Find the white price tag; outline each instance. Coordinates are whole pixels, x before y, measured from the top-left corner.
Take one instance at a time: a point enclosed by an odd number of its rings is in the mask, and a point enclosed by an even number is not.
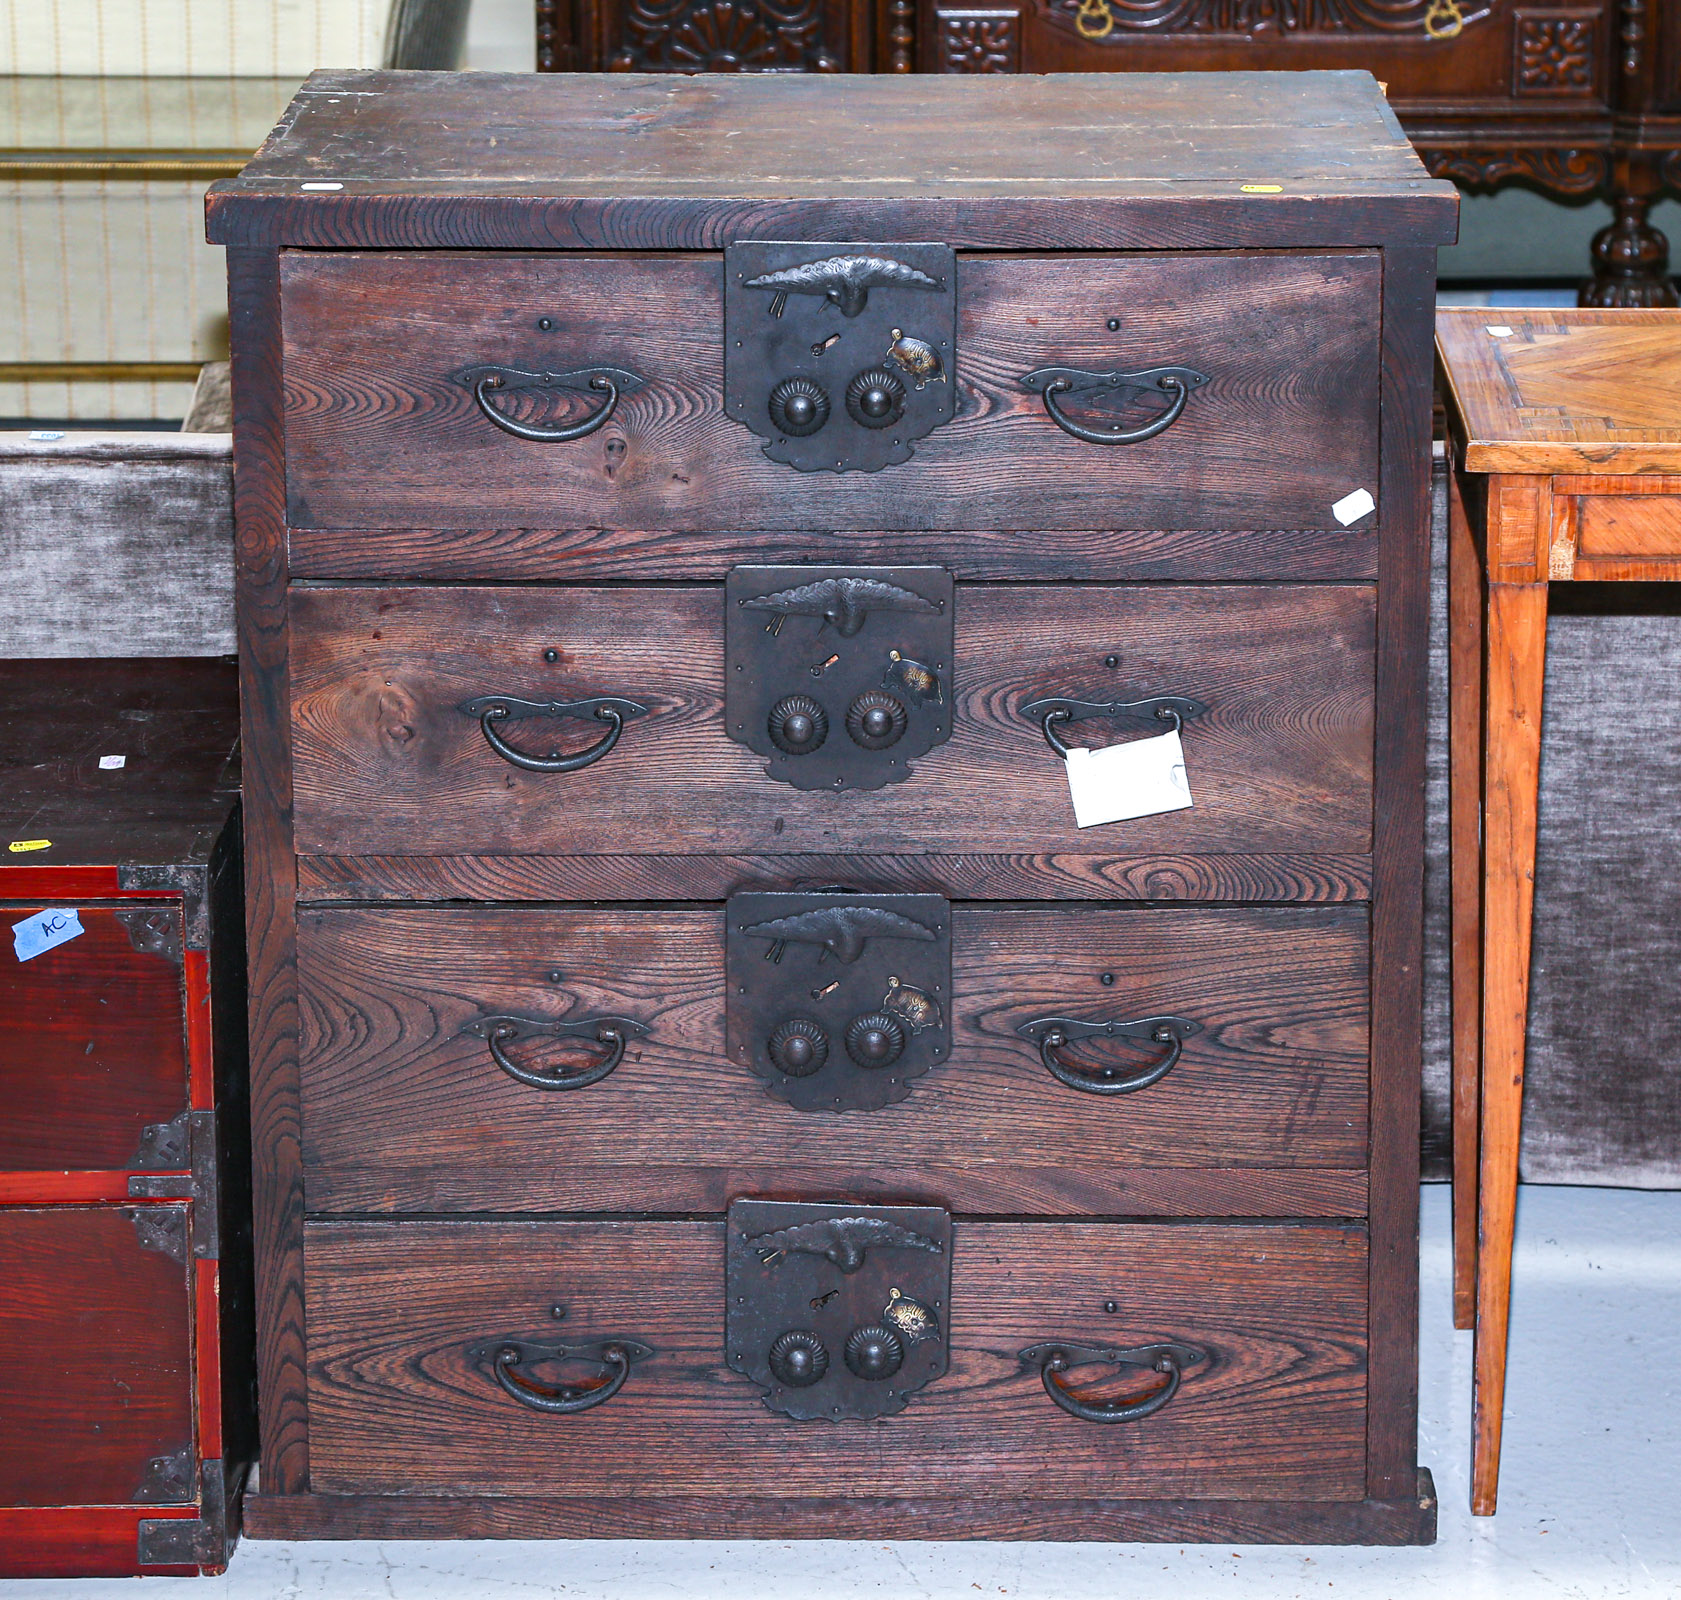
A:
[[[126,764],[126,755],[105,755],[98,758],[98,769],[103,770],[122,770]]]
[[[1067,774],[1077,826],[1082,828],[1189,808],[1193,803],[1189,788],[1180,733],[1176,728],[1162,735],[1135,740],[1097,750],[1072,746],[1066,759]]]
[[[1348,526],[1372,512],[1376,506],[1376,501],[1368,489],[1362,488],[1353,491],[1335,503],[1331,508],[1333,515],[1341,525]]]
[[[1499,339],[1511,338],[1515,335],[1512,327],[1505,325],[1486,325],[1486,331],[1491,337]]]

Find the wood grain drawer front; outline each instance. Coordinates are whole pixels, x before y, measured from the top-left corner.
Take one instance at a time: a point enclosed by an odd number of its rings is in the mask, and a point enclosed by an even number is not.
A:
[[[1360,1499],[1365,1446],[1366,1239],[1353,1227],[955,1223],[951,1253],[950,1370],[895,1417],[874,1423],[796,1423],[767,1410],[755,1385],[727,1370],[723,1345],[724,1226],[718,1223],[322,1223],[305,1227],[312,1488],[325,1493],[475,1492],[600,1494],[787,1495],[997,1496],[1066,1493],[1070,1482],[1110,1496]],[[1171,1339],[1209,1352],[1165,1408],[1133,1423],[1093,1424],[1061,1412],[1017,1352],[1047,1338],[1123,1347]],[[630,1338],[654,1348],[612,1400],[577,1416],[540,1415],[502,1393],[468,1348],[511,1336],[533,1340]],[[539,1382],[583,1382],[590,1370],[567,1365],[534,1374]]]
[[[1368,929],[1365,908],[1219,909],[990,908],[953,907],[952,1053],[895,1105],[840,1115],[799,1112],[769,1097],[761,1080],[725,1054],[723,908],[646,911],[381,908],[301,912],[298,931],[305,1153],[310,1208],[328,1211],[718,1211],[737,1188],[778,1193],[792,1183],[871,1193],[888,1173],[926,1199],[962,1212],[1363,1213],[1367,1129]],[[1202,1024],[1167,1077],[1138,1093],[1103,1098],[1058,1083],[1016,1026],[1047,1014],[1101,1020],[1179,1014]],[[624,1015],[648,1027],[607,1078],[578,1090],[548,1093],[507,1076],[469,1025],[496,1014],[545,1019]],[[521,1045],[525,1066],[582,1065],[578,1049]],[[1141,1064],[1137,1053],[1085,1046],[1073,1055],[1080,1065]]]
[[[188,1085],[184,1032],[179,907],[143,903],[128,910],[80,906],[81,934],[26,961],[0,960],[0,1016],[6,1019],[0,1054],[0,1171],[122,1170],[134,1164],[146,1126],[169,1122],[186,1109]],[[173,932],[174,954],[160,953],[150,931],[160,918]],[[8,927],[41,909],[39,904],[15,903],[0,910]]]
[[[1072,853],[1367,852],[1371,826],[1374,594],[1366,587],[1248,588],[960,587],[956,606],[954,727],[949,741],[916,760],[911,777],[877,791],[801,792],[765,776],[765,761],[725,735],[722,590],[716,586],[597,589],[294,589],[291,618],[295,840],[301,855],[664,854],[1059,850]],[[1064,768],[1019,706],[1055,694],[1111,699],[1188,695],[1210,706],[1184,733],[1192,809],[1084,831],[1075,828]],[[492,751],[463,702],[496,693],[543,700],[617,694],[647,706],[607,757],[576,773],[522,772]],[[580,749],[597,735],[577,722],[547,724],[567,749]],[[1117,736],[1097,723],[1083,723],[1095,745]]]
[[[62,1206],[42,1209],[0,1208],[0,1261],[5,1263],[6,1289],[0,1300],[0,1343],[5,1370],[0,1382],[0,1506],[119,1505],[141,1499],[150,1461],[192,1448],[194,1428],[190,1267],[146,1243],[133,1218],[136,1209],[159,1217],[184,1212],[183,1206],[155,1205],[146,1208]],[[196,1498],[196,1478],[187,1493],[175,1498]]]
[[[1615,558],[1657,560],[1681,560],[1681,495],[1629,495],[1625,496],[1582,496],[1577,503],[1577,556],[1583,560]]]
[[[1374,576],[1375,518],[1347,532],[1330,507],[1354,488],[1377,489],[1381,259],[1375,253],[960,257],[956,419],[919,442],[910,462],[874,473],[803,473],[766,459],[759,438],[723,412],[722,257],[288,254],[283,264],[288,489],[292,572],[302,576],[552,577],[630,558],[714,576],[741,555],[736,529],[797,532],[790,556],[811,559],[813,530],[954,530],[973,561],[975,531],[1241,530],[1233,538],[1177,542],[1183,572],[1213,577],[1272,576],[1281,561],[1298,576]],[[1052,364],[1101,371],[1187,365],[1209,376],[1173,427],[1140,444],[1105,448],[1064,434],[1019,379]],[[480,414],[463,372],[489,364],[553,373],[606,364],[643,377],[601,429],[567,444],[512,438]],[[1090,545],[1027,532],[1014,541],[983,541],[998,575],[1033,576],[1090,564]],[[403,531],[395,541],[310,537],[309,530],[590,530],[582,542]],[[1297,541],[1263,540],[1256,560],[1254,534],[1308,529]],[[705,536],[648,543],[647,529]],[[580,418],[600,400],[573,395]],[[1286,554],[1292,543],[1320,547],[1305,557]]]

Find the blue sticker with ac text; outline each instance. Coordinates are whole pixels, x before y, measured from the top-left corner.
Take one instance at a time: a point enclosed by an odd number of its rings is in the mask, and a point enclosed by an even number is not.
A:
[[[17,960],[26,961],[78,937],[85,931],[80,923],[78,910],[67,908],[47,908],[11,926]]]

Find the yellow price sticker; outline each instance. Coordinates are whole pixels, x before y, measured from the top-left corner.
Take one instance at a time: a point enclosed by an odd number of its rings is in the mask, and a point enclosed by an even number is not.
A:
[[[50,848],[52,842],[47,839],[36,839],[32,840],[15,840],[9,842],[8,849],[10,853],[16,854],[39,851]]]
[[[1255,194],[1283,193],[1283,186],[1275,184],[1243,184],[1240,192]]]

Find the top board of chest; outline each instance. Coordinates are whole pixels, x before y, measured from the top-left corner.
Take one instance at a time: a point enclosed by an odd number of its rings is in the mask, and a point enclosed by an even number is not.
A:
[[[313,74],[242,176],[213,186],[208,203],[212,243],[329,248],[714,249],[734,239],[855,238],[920,236],[961,249],[1168,249],[1436,244],[1453,241],[1457,202],[1451,185],[1428,178],[1369,73],[1065,74],[1052,76],[803,78],[795,76],[518,75],[323,71]]]

